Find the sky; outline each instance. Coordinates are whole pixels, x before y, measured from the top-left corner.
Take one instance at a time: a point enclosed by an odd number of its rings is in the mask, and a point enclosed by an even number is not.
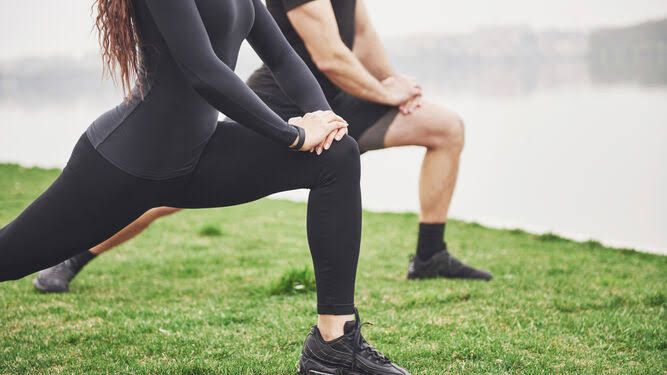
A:
[[[538,29],[565,29],[588,30],[596,27],[626,25],[650,19],[667,17],[667,0],[661,0],[455,0],[412,0],[408,2],[396,0],[365,0],[377,29],[383,36],[410,33],[464,32],[487,26],[523,25]],[[0,60],[29,56],[71,55],[78,56],[97,50],[94,35],[91,31],[92,21],[90,10],[93,0],[0,0]]]

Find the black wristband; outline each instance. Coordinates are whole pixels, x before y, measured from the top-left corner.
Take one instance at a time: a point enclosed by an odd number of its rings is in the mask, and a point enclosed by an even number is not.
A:
[[[305,130],[299,126],[291,125],[297,130],[298,134],[298,139],[297,144],[293,147],[291,148],[295,151],[301,151],[299,150],[303,147],[305,140]]]

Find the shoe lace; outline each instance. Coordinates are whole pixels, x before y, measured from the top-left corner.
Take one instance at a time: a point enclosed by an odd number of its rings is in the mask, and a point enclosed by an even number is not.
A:
[[[360,319],[359,314],[357,309],[355,307],[354,311],[356,323],[355,331],[353,340],[353,354],[352,369],[356,371],[357,354],[362,353],[366,353],[374,360],[378,362],[383,364],[390,363],[389,358],[382,353],[376,349],[365,340],[361,334],[361,328],[365,325],[373,325],[372,323],[366,322],[360,323]]]

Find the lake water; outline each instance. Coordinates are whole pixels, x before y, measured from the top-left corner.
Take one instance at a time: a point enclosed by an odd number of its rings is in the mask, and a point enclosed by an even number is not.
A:
[[[576,239],[595,239],[607,244],[667,254],[667,115],[667,89],[665,85],[645,86],[628,83],[595,83],[579,71],[574,79],[558,80],[558,85],[541,78],[527,85],[524,80],[497,81],[480,87],[477,81],[464,85],[458,84],[448,93],[441,84],[425,83],[427,99],[456,109],[466,120],[466,144],[459,181],[451,210],[452,217],[498,227],[516,227],[535,232],[552,232]],[[34,89],[6,83],[0,92],[0,161],[48,167],[63,166],[76,140],[92,120],[118,100],[107,84],[99,84],[99,76],[94,76],[83,83],[66,78],[47,83],[34,83]],[[423,149],[407,147],[369,153],[363,156],[362,190],[365,209],[383,211],[417,211],[417,179]],[[306,192],[298,191],[279,194],[281,198],[304,199]]]

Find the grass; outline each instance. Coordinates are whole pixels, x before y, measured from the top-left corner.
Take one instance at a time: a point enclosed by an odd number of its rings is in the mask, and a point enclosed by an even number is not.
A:
[[[85,374],[108,373],[158,374],[293,374],[304,335],[314,322],[315,302],[305,230],[305,204],[264,200],[239,207],[184,212],[159,220],[140,237],[91,263],[73,284],[69,295],[42,295],[32,289],[31,278],[0,284],[0,374]],[[416,216],[410,214],[365,213],[362,251],[357,282],[357,302],[363,318],[376,324],[365,328],[365,335],[375,345],[414,374],[491,373],[667,374],[667,257],[610,249],[594,242],[577,243],[551,235],[536,236],[518,230],[504,231],[456,221],[448,224],[448,242],[455,253],[468,262],[490,269],[496,278],[490,283],[437,280],[409,282],[404,279],[408,257],[415,243]],[[57,176],[58,170],[27,169],[4,164],[0,168],[0,226],[9,222]]]
[[[218,227],[218,226],[210,224],[206,224],[199,230],[199,234],[202,236],[207,236],[211,237],[222,236],[222,232]]]
[[[271,295],[289,295],[301,293],[308,293],[316,291],[316,286],[315,277],[311,267],[308,266],[301,269],[293,269],[287,270],[273,286],[271,289]]]

